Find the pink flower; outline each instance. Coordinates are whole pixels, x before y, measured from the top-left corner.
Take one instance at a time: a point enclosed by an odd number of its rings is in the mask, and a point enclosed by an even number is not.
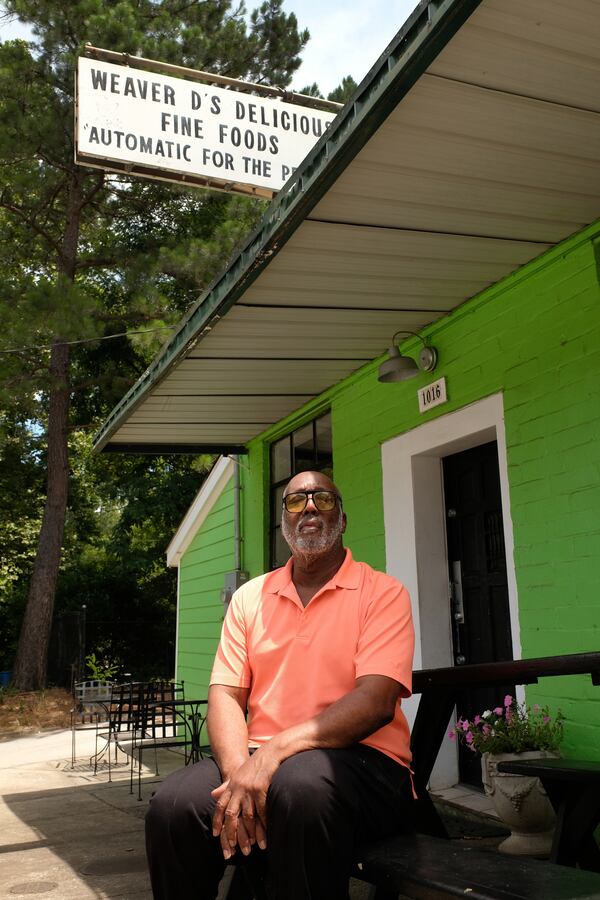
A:
[[[491,731],[492,730],[491,728],[488,724],[484,724],[482,728],[482,732],[484,735],[488,735]]]
[[[543,718],[543,722],[544,724],[548,724],[551,720],[551,717],[549,716],[544,716]]]
[[[504,699],[504,706],[508,708],[512,705],[512,699],[513,699],[511,695],[506,695]]]
[[[504,711],[502,707],[495,707],[493,711],[497,716],[501,716],[502,715]]]
[[[468,732],[470,728],[470,723],[466,720],[464,720],[461,725],[462,729],[464,732]]]
[[[471,731],[467,731],[465,739],[467,744],[470,745],[473,743],[473,735]]]
[[[448,733],[448,738],[453,741],[457,740],[456,739],[456,733],[454,730],[450,730]]]
[[[481,720],[481,716],[477,714],[474,718],[473,723],[476,726],[480,724]]]

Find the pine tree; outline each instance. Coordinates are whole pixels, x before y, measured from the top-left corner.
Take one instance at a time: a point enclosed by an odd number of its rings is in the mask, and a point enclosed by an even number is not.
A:
[[[180,188],[137,182],[80,167],[73,162],[73,95],[75,62],[87,44],[250,80],[286,86],[300,63],[299,54],[308,39],[307,31],[299,32],[295,15],[282,12],[282,0],[265,1],[246,24],[243,5],[234,8],[229,0],[82,0],[66,4],[51,0],[5,0],[6,11],[33,27],[33,46],[17,40],[0,45],[0,223],[5,237],[0,249],[0,350],[36,346],[19,352],[0,353],[0,404],[18,403],[46,429],[47,489],[39,538],[14,668],[14,682],[21,689],[35,689],[45,684],[48,646],[68,498],[69,472],[69,433],[74,424],[74,412],[87,407],[88,421],[99,408],[98,388],[113,389],[120,364],[113,356],[102,384],[90,384],[85,345],[72,347],[70,341],[99,338],[136,327],[159,328],[175,321],[192,297],[207,282],[259,211],[256,202],[207,193],[190,194]],[[133,347],[124,352],[142,359],[151,347]]]
[[[327,100],[339,103],[344,104],[352,97],[357,87],[356,83],[351,75],[348,75],[343,78],[341,83],[332,91],[327,95]],[[323,95],[317,83],[313,83],[302,88],[299,93],[324,100]]]
[[[351,75],[348,75],[343,78],[341,83],[333,91],[328,94],[328,100],[340,103],[346,103],[352,96],[357,88],[357,84]]]

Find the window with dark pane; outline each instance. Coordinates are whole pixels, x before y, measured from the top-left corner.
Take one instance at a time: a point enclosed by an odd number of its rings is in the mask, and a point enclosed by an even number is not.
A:
[[[291,477],[299,472],[307,470],[320,471],[332,478],[333,471],[331,414],[328,413],[304,425],[272,444],[270,450],[270,551],[272,568],[284,565],[291,555],[280,530],[282,500],[284,488]]]

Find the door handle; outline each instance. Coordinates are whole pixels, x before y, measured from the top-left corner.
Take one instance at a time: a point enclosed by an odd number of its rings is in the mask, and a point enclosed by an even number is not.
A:
[[[455,560],[451,562],[452,578],[451,584],[452,596],[452,612],[454,621],[459,624],[464,624],[464,609],[463,598],[462,575],[461,560]]]
[[[452,579],[450,583],[452,623],[452,628],[454,640],[455,665],[460,666],[466,663],[466,657],[462,651],[462,634],[460,626],[464,624],[464,613],[461,560],[453,560],[451,564]]]

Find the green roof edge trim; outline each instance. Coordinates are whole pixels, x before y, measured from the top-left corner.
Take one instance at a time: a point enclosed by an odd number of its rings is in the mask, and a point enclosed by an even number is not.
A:
[[[183,319],[176,333],[111,413],[94,439],[94,450],[103,450],[116,430],[141,401],[147,390],[164,378],[183,356],[224,316],[256,278],[269,261],[285,244],[343,170],[358,153],[393,109],[483,0],[422,0],[359,85],[354,95],[291,178],[288,188],[283,190],[270,203],[258,226],[225,271],[219,275],[196,304]]]

